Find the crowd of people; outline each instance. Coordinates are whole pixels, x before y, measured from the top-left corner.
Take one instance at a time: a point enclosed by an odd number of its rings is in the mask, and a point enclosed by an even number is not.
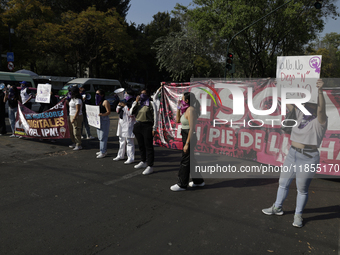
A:
[[[286,105],[290,111],[296,111],[297,125],[292,128],[290,149],[284,163],[290,171],[281,173],[275,202],[271,207],[261,210],[265,215],[283,215],[282,204],[287,196],[289,187],[293,179],[296,178],[297,190],[296,207],[293,224],[294,227],[303,227],[302,214],[307,202],[309,186],[315,173],[311,171],[294,171],[302,167],[310,169],[312,165],[316,165],[320,163],[319,147],[327,129],[327,120],[325,102],[322,89],[324,83],[320,78],[317,82],[318,94],[318,104],[307,103],[303,106],[313,115],[306,115],[292,105]],[[135,162],[135,149],[134,138],[136,138],[140,152],[141,160],[134,168],[145,168],[142,174],[147,175],[153,173],[154,157],[153,137],[156,131],[157,117],[157,107],[150,96],[148,90],[142,90],[140,94],[135,97],[132,90],[126,89],[124,95],[117,104],[116,111],[119,116],[117,131],[119,139],[119,149],[114,161],[123,160],[126,152],[127,159],[123,164],[131,164]],[[200,104],[193,93],[186,92],[178,102],[177,107],[176,122],[182,124],[181,134],[183,146],[182,157],[180,164],[177,183],[169,188],[173,191],[183,191],[190,187],[202,187],[206,184],[202,178],[194,178],[190,183],[190,164],[195,161],[190,156],[190,149],[196,146],[197,140],[195,129],[196,122],[200,114]],[[80,92],[78,87],[72,87],[68,97],[64,99],[69,107],[69,127],[72,144],[69,146],[75,150],[81,150],[81,135],[84,117],[84,91]],[[12,132],[11,137],[15,137],[14,129],[15,117],[19,102],[29,107],[30,92],[23,82],[21,92],[14,85],[0,95],[0,134],[6,134],[6,128],[4,118],[4,105],[8,100],[9,106],[9,120]],[[105,92],[100,89],[96,91],[95,104],[100,108],[100,126],[97,130],[100,151],[95,154],[98,159],[106,157],[107,153],[107,146],[110,124],[109,116],[111,112],[110,104],[105,98]],[[41,109],[42,111],[56,103],[55,101]],[[92,138],[89,129],[86,134],[88,139]],[[295,168],[288,167],[295,164]]]

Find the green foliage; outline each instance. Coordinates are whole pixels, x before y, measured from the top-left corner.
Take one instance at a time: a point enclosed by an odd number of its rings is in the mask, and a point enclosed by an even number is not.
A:
[[[192,77],[208,77],[218,69],[212,60],[212,57],[206,54],[204,45],[197,35],[192,31],[190,32],[183,32],[171,33],[167,36],[162,37],[156,40],[154,48],[157,50],[157,54],[158,64],[160,68],[163,68],[170,73],[173,80],[180,81],[188,81]]]
[[[332,32],[334,33],[329,33],[325,35],[325,37],[316,40],[316,42],[309,45],[306,50],[307,54],[314,55],[322,55],[322,59],[321,76],[323,78],[340,78],[340,34]]]
[[[338,16],[335,9],[334,0],[323,1],[323,8],[317,11],[309,0],[302,1],[293,1],[275,12],[240,34],[232,41],[230,51],[236,55],[238,70],[241,68],[245,77],[271,77],[275,76],[276,57],[279,55],[296,55],[303,54],[305,45],[311,40],[315,39],[317,33],[322,31],[324,24],[323,17],[332,16]],[[253,22],[259,19],[285,2],[284,0],[277,1],[257,0],[259,1],[239,0],[194,0],[193,2],[199,7],[189,10],[185,10],[190,17],[190,24],[215,50],[220,52],[220,56],[225,56],[226,46],[233,36]]]
[[[83,1],[75,0],[38,0],[42,5],[51,7],[58,15],[58,16],[66,12],[71,11],[77,13],[81,13],[79,12],[85,11],[90,7],[95,6],[97,11],[106,12],[110,9],[115,8],[121,17],[126,17],[128,11],[130,7],[130,0],[109,0],[111,1],[105,0],[81,0]]]
[[[89,69],[89,77],[102,77],[141,82],[158,86],[160,81],[188,81],[192,77],[223,77],[225,64],[226,46],[233,36],[251,23],[267,14],[289,0],[260,0],[256,1],[242,0],[193,0],[194,7],[190,8],[178,4],[172,12],[160,12],[154,15],[151,24],[126,24],[125,17],[130,7],[130,0],[96,0],[92,1],[58,0],[0,0],[0,45],[2,45],[2,53],[9,51],[11,47],[15,54],[15,69],[28,69],[40,74],[83,77],[85,69]],[[317,33],[322,31],[324,23],[322,18],[338,16],[333,4],[334,0],[324,0],[322,9],[317,11],[309,0],[295,0],[240,34],[231,42],[230,52],[234,52],[234,62],[236,66],[234,77],[275,77],[276,57],[280,55],[301,55],[306,53],[323,55],[322,77],[339,77],[339,34],[331,33],[316,45],[309,45],[306,50],[305,45],[316,38]],[[11,36],[11,46],[9,42],[8,25],[16,31]],[[7,63],[3,58],[2,67]]]

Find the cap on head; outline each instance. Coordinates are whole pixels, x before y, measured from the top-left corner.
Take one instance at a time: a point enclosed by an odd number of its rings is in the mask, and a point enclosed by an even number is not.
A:
[[[20,81],[20,84],[27,85],[27,82],[26,81],[22,81],[21,83]]]

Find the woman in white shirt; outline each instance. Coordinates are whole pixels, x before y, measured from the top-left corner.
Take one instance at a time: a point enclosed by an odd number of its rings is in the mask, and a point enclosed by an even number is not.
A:
[[[293,227],[302,227],[303,225],[302,213],[308,199],[308,192],[309,186],[316,172],[315,170],[320,161],[320,157],[318,149],[321,143],[327,128],[327,119],[325,105],[325,101],[322,89],[324,83],[320,78],[317,82],[318,94],[318,104],[306,103],[305,107],[312,115],[304,115],[299,109],[295,109],[293,105],[286,105],[290,111],[295,110],[297,118],[297,125],[292,128],[291,138],[291,146],[282,168],[279,181],[279,186],[275,203],[269,208],[263,209],[262,212],[267,215],[283,215],[282,205],[288,194],[289,187],[293,179],[296,177],[297,195]]]
[[[80,150],[82,149],[81,142],[81,130],[83,118],[82,111],[82,99],[79,90],[80,89],[76,86],[71,89],[71,98],[69,102],[68,101],[69,109],[69,123],[70,137],[72,141],[72,143],[69,147],[74,149],[72,150]]]

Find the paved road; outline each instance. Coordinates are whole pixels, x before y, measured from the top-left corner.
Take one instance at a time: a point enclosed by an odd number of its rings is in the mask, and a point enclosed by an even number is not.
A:
[[[0,137],[0,227],[0,255],[22,254],[26,255],[95,254],[103,255],[122,254],[251,254],[331,254],[340,255],[339,247],[340,243],[340,182],[336,180],[316,179],[311,184],[309,201],[304,213],[305,226],[300,229],[292,227],[296,192],[294,182],[284,206],[285,214],[281,216],[266,216],[261,213],[262,208],[270,206],[274,201],[278,184],[276,179],[206,179],[206,187],[199,189],[190,189],[184,192],[170,192],[169,187],[176,182],[180,152],[159,147],[155,149],[156,155],[155,174],[144,176],[130,165],[112,161],[117,152],[118,140],[115,135],[117,119],[116,115],[112,113],[110,135],[108,147],[109,155],[103,159],[96,159],[95,154],[99,147],[98,140],[84,140],[82,151],[73,151],[67,147],[70,141],[60,140],[55,143],[45,142],[29,139],[18,139],[7,136]],[[230,159],[241,164],[253,164],[252,162]],[[141,158],[137,150],[137,159]]]

